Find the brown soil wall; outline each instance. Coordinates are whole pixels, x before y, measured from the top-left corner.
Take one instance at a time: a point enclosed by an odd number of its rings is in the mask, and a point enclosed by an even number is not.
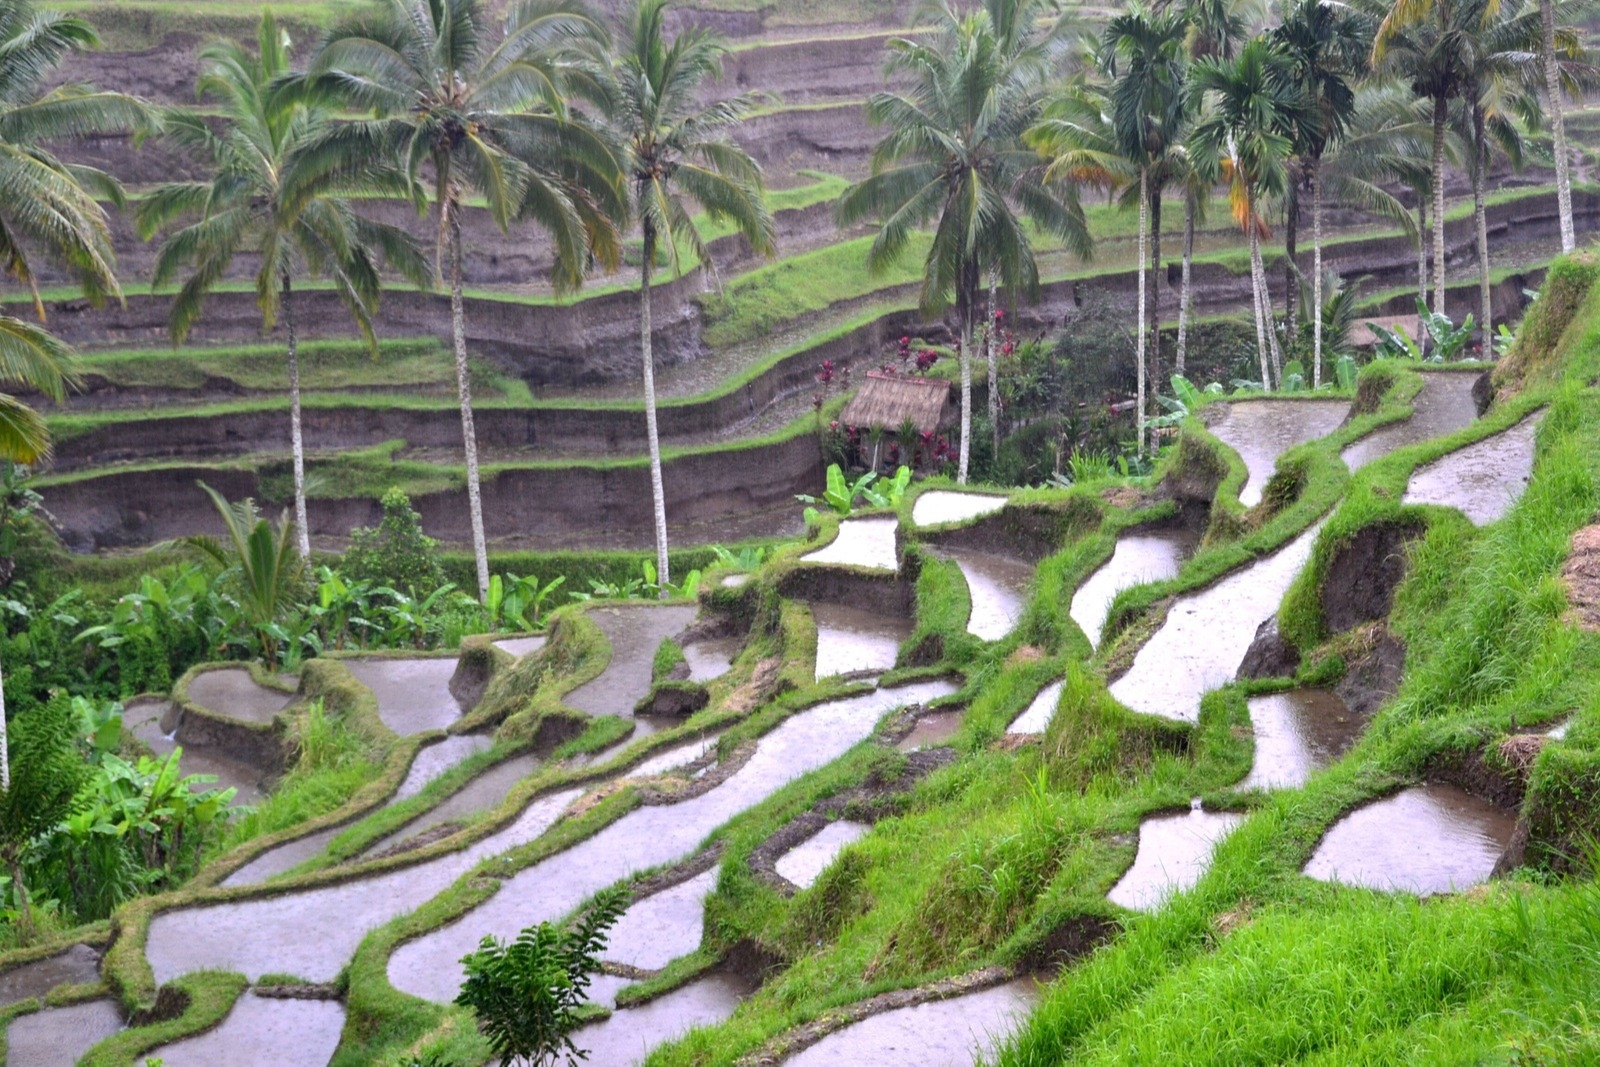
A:
[[[223,533],[213,507],[196,483],[201,478],[229,499],[262,496],[256,474],[194,466],[155,470],[120,470],[40,490],[68,547],[81,551],[146,544],[201,532]],[[525,544],[578,531],[649,531],[653,526],[648,468],[641,466],[610,468],[576,466],[555,468],[510,468],[483,482],[483,504],[488,537]],[[808,434],[771,444],[678,456],[665,461],[663,475],[672,522],[711,524],[791,503],[793,494],[814,489],[823,476],[816,440]],[[343,539],[353,527],[378,523],[382,513],[375,499],[312,499],[308,517],[313,537]],[[412,500],[429,534],[450,543],[471,542],[464,489],[420,495]]]

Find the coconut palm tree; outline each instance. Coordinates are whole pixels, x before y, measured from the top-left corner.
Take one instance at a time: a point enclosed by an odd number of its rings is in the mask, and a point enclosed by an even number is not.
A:
[[[98,198],[124,203],[122,188],[101,170],[64,163],[43,146],[49,140],[149,129],[151,117],[142,104],[122,94],[98,92],[79,85],[45,88],[66,54],[95,46],[97,37],[89,25],[77,17],[37,10],[25,0],[0,0],[0,191],[0,270],[30,289],[39,320],[45,317],[35,270],[36,256],[63,268],[94,305],[121,294],[114,272],[114,258],[105,211]],[[76,381],[70,349],[41,327],[0,314],[0,382],[26,386],[58,402]],[[26,465],[48,457],[51,439],[42,416],[15,397],[0,391],[0,458]],[[0,790],[10,790],[3,690],[0,686]]]
[[[1103,34],[1099,56],[1102,69],[1113,81],[1108,94],[1116,147],[1132,164],[1138,177],[1138,327],[1137,331],[1139,448],[1144,451],[1146,438],[1146,380],[1159,381],[1159,276],[1161,260],[1161,211],[1164,188],[1187,168],[1181,147],[1189,114],[1189,96],[1185,85],[1188,63],[1184,45],[1189,29],[1181,11],[1152,12],[1137,6],[1110,21]]]
[[[759,99],[748,94],[706,105],[700,99],[701,87],[717,78],[728,46],[720,36],[703,29],[687,29],[668,42],[664,27],[666,0],[639,0],[628,15],[612,74],[614,87],[609,115],[616,133],[626,146],[624,164],[642,237],[640,301],[640,341],[659,578],[663,591],[669,580],[668,537],[655,397],[651,308],[651,277],[659,253],[665,253],[675,274],[682,272],[684,254],[709,267],[709,252],[692,217],[690,203],[698,204],[712,219],[729,220],[757,252],[769,255],[775,248],[774,228],[758,166],[728,135],[753,110]]]
[[[308,274],[329,277],[376,357],[373,317],[381,293],[378,257],[419,283],[429,273],[419,247],[404,231],[362,218],[336,192],[343,183],[331,172],[313,173],[299,153],[327,132],[330,110],[302,94],[274,94],[274,82],[290,73],[288,40],[269,11],[262,16],[255,55],[233,41],[220,41],[203,50],[196,96],[220,108],[220,118],[207,118],[188,111],[175,111],[165,124],[168,137],[208,158],[214,172],[211,180],[170,183],[155,190],[138,206],[138,231],[147,239],[177,220],[194,220],[166,237],[156,257],[152,284],[161,287],[186,268],[190,273],[172,303],[168,324],[175,344],[181,344],[200,315],[206,295],[225,278],[233,261],[242,254],[253,257],[257,301],[264,331],[271,331],[281,317],[285,327],[297,545],[301,557],[309,557],[297,333],[293,299],[293,281]],[[372,175],[376,189],[400,190],[399,174]]]
[[[1443,314],[1446,289],[1445,258],[1445,169],[1451,103],[1471,90],[1470,55],[1478,49],[1477,34],[1489,12],[1485,0],[1399,0],[1384,13],[1375,35],[1372,62],[1379,73],[1391,74],[1410,84],[1413,93],[1429,101],[1432,107],[1431,182],[1433,312]]]
[[[399,161],[419,208],[431,206],[435,221],[435,278],[442,283],[448,268],[453,346],[462,424],[470,515],[480,599],[488,597],[489,573],[470,385],[463,299],[461,216],[468,198],[479,195],[502,231],[516,219],[529,219],[550,233],[555,253],[552,282],[558,293],[578,288],[592,262],[614,268],[621,255],[616,220],[627,215],[618,158],[604,136],[568,109],[567,95],[600,96],[593,57],[607,36],[599,23],[573,0],[515,0],[496,29],[478,0],[377,0],[367,9],[339,23],[324,40],[301,84],[365,118],[337,124],[308,156],[316,168],[334,161]]]
[[[1194,129],[1189,149],[1197,161],[1214,161],[1228,184],[1233,215],[1248,235],[1259,358],[1264,388],[1281,379],[1281,366],[1269,366],[1269,333],[1274,330],[1260,248],[1267,229],[1260,208],[1264,198],[1283,194],[1287,179],[1287,161],[1293,145],[1283,130],[1292,129],[1306,108],[1303,94],[1293,79],[1289,60],[1264,37],[1247,42],[1233,62],[1210,57],[1197,62],[1191,80],[1194,92],[1208,95],[1210,111]]]
[[[983,281],[992,273],[1009,294],[1035,298],[1039,288],[1037,264],[1022,217],[1086,257],[1093,246],[1073,184],[1048,177],[1042,159],[1021,140],[1041,115],[1044,87],[1016,78],[987,9],[961,14],[953,7],[940,20],[945,29],[932,40],[900,38],[890,41],[889,73],[905,75],[909,85],[904,91],[876,93],[868,102],[868,118],[889,131],[873,152],[871,176],[845,191],[835,209],[839,224],[847,226],[872,217],[881,223],[868,255],[868,268],[877,275],[899,259],[919,229],[932,223],[933,234],[924,262],[920,304],[925,313],[937,312],[954,303],[957,322],[962,401],[958,480],[967,481],[971,438],[971,355]]]
[[[1004,60],[1010,68],[1010,77],[1027,86],[1036,85],[1052,77],[1057,71],[1059,62],[1071,47],[1070,34],[1080,29],[1080,22],[1067,11],[1054,10],[1045,0],[983,0],[983,6],[995,31]],[[997,277],[991,271],[988,277],[989,292],[985,331],[986,393],[993,455],[999,453],[1001,433],[999,406],[1000,398],[997,337],[1000,332],[1000,308],[997,297]],[[937,25],[942,21],[947,32],[953,29],[947,21],[953,9],[943,6],[924,8],[924,18]]]
[[[1323,308],[1322,221],[1323,191],[1319,173],[1321,161],[1330,144],[1343,134],[1354,116],[1356,83],[1365,72],[1373,30],[1370,20],[1352,8],[1325,0],[1291,0],[1283,13],[1283,21],[1271,31],[1272,40],[1289,61],[1292,73],[1306,99],[1305,120],[1290,131],[1296,163],[1286,209],[1286,250],[1290,300],[1296,292],[1295,236],[1299,213],[1298,186],[1302,179],[1311,191],[1313,240],[1312,309]],[[1319,314],[1313,325],[1313,387],[1320,387],[1323,361],[1322,326]]]
[[[1186,51],[1190,61],[1209,56],[1230,60],[1247,33],[1247,21],[1242,12],[1249,0],[1186,0],[1183,9],[1188,28]],[[1192,302],[1191,277],[1196,223],[1204,223],[1212,191],[1210,184],[1203,180],[1205,168],[1196,166],[1184,146],[1181,157],[1182,169],[1178,180],[1184,192],[1184,209],[1178,327],[1174,365],[1176,373],[1184,375],[1187,353],[1188,325]],[[1197,104],[1189,103],[1191,125],[1199,120],[1193,112]]]

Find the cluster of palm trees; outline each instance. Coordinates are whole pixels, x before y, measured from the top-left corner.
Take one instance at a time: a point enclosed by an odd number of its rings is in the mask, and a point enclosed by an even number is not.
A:
[[[478,0],[376,0],[326,33],[302,71],[291,67],[289,39],[269,13],[263,16],[255,51],[225,40],[204,49],[197,92],[211,112],[156,111],[125,95],[43,86],[68,51],[94,45],[94,34],[82,20],[35,10],[27,0],[0,0],[0,258],[10,276],[34,287],[29,252],[37,248],[69,272],[92,300],[119,296],[104,201],[123,206],[124,190],[102,172],[62,163],[41,146],[49,140],[133,131],[167,137],[210,165],[206,180],[171,182],[140,197],[134,214],[142,236],[164,235],[155,262],[154,285],[182,281],[170,307],[170,333],[180,343],[201,319],[206,296],[227,280],[236,259],[249,262],[264,328],[283,325],[287,343],[297,540],[302,556],[310,552],[294,294],[297,282],[316,277],[329,282],[375,350],[374,318],[385,277],[448,285],[479,595],[489,588],[463,301],[461,215],[477,201],[502,230],[526,221],[548,233],[554,250],[552,285],[559,294],[575,289],[592,273],[622,266],[626,235],[636,226],[642,237],[640,320],[644,386],[661,585],[670,579],[652,368],[649,285],[658,260],[675,272],[708,258],[693,217],[696,210],[731,221],[758,251],[771,252],[774,230],[758,168],[727,134],[755,105],[748,95],[705,105],[699,90],[717,74],[727,45],[714,34],[692,29],[667,38],[663,0],[639,0],[612,26],[575,0],[516,0],[497,18]],[[0,317],[0,374],[59,400],[72,382],[69,352],[43,329],[12,317]],[[49,451],[43,420],[23,403],[0,393],[0,453],[32,463]],[[432,256],[414,234],[364,217],[359,203],[373,197],[405,198],[432,221]]]
[[[527,222],[547,232],[555,254],[551,280],[557,294],[577,289],[592,272],[621,266],[626,235],[635,225],[642,235],[640,315],[644,392],[661,583],[669,582],[666,520],[654,394],[650,315],[650,279],[659,256],[675,271],[706,257],[690,208],[730,220],[759,251],[771,250],[773,229],[758,168],[726,135],[754,104],[749,96],[703,105],[699,89],[717,74],[726,45],[713,34],[690,30],[667,40],[663,0],[638,0],[613,28],[576,0],[517,0],[497,19],[477,0],[377,0],[326,33],[302,73],[291,71],[284,37],[267,15],[255,56],[229,42],[208,49],[199,90],[222,107],[222,126],[193,116],[169,120],[171,134],[204,151],[214,166],[209,181],[170,184],[140,206],[140,228],[147,236],[176,221],[188,222],[165,239],[156,263],[157,284],[189,271],[172,311],[172,333],[180,340],[200,312],[201,300],[242,252],[256,257],[256,291],[266,327],[282,317],[288,336],[296,515],[302,553],[309,552],[291,292],[299,274],[328,276],[370,342],[381,267],[418,282],[447,285],[479,595],[486,596],[490,582],[470,384],[462,273],[462,216],[475,199],[502,230]],[[351,205],[354,195],[408,198],[432,223],[432,263],[412,234],[367,220]]]
[[[961,481],[967,478],[972,353],[985,280],[1012,301],[1037,295],[1038,271],[1026,221],[1086,256],[1092,247],[1079,196],[1086,189],[1109,192],[1138,213],[1137,399],[1143,448],[1149,383],[1159,379],[1161,208],[1170,189],[1184,204],[1183,257],[1174,370],[1183,374],[1188,340],[1194,231],[1216,187],[1226,186],[1231,213],[1248,238],[1261,387],[1282,386],[1285,363],[1261,251],[1278,210],[1284,214],[1287,258],[1286,337],[1297,336],[1297,225],[1308,194],[1313,238],[1310,284],[1312,385],[1320,385],[1324,366],[1322,224],[1326,199],[1389,217],[1419,238],[1419,294],[1428,290],[1427,236],[1431,236],[1433,309],[1442,313],[1445,290],[1445,166],[1451,158],[1473,178],[1484,337],[1492,320],[1484,202],[1487,172],[1496,155],[1521,164],[1532,130],[1552,129],[1563,251],[1574,243],[1561,97],[1594,81],[1579,33],[1560,24],[1576,5],[1558,0],[1282,0],[1252,36],[1249,0],[1181,0],[1149,6],[1136,2],[1095,36],[1076,32],[1073,17],[1043,0],[986,0],[968,11],[948,0],[928,12],[934,34],[891,42],[889,68],[907,87],[877,94],[868,102],[871,119],[891,128],[874,153],[871,177],[848,190],[838,208],[843,223],[873,218],[881,223],[868,265],[883,270],[901,254],[919,228],[935,232],[924,263],[923,307],[931,312],[955,305],[962,376]],[[1416,194],[1416,222],[1393,192],[1399,188]]]

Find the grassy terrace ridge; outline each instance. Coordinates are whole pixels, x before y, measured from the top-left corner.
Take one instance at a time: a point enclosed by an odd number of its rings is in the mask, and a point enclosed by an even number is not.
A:
[[[394,458],[407,444],[395,439],[362,449],[347,449],[334,456],[312,454],[307,457],[307,469],[318,477],[306,487],[310,499],[376,498],[391,487],[398,486],[413,496],[465,487],[465,466]],[[287,454],[216,460],[169,460],[117,464],[39,476],[31,483],[41,488],[56,488],[128,471],[199,470],[253,471],[272,479],[284,474]],[[741,452],[779,444],[816,433],[818,414],[810,412],[769,433],[706,445],[663,445],[659,453],[664,462],[687,457],[726,456],[732,461]],[[618,470],[648,467],[648,456],[642,455],[557,458],[481,463],[480,470],[485,485],[502,473],[523,470]],[[828,402],[820,415],[825,421],[837,415],[847,399],[841,395]],[[263,494],[269,502],[279,499],[276,482]]]
[[[871,236],[849,239],[754,268],[725,282],[722,294],[704,298],[709,305],[708,344],[725,345],[759,335],[765,327],[737,322],[736,316],[718,313],[717,308],[738,307],[748,302],[768,304],[779,297],[788,297],[797,309],[787,318],[819,309],[839,300],[868,298],[920,280],[917,257],[931,237],[923,233],[914,238],[900,264],[875,279],[868,274],[864,253],[872,240]],[[505,288],[468,287],[463,291],[471,298],[537,306],[572,307],[587,299],[635,290],[637,283],[618,278],[563,296]],[[1098,240],[1120,240],[1135,235],[1136,216],[1111,205],[1086,205],[1085,213]],[[1059,250],[1042,255],[1041,283],[1080,279],[1104,272],[1090,262],[1063,271],[1051,261],[1071,254]],[[1379,223],[1343,230],[1324,240],[1325,251],[1353,241],[1400,235],[1404,232]],[[1247,273],[1247,251],[1242,247],[1195,255],[1195,264],[1217,263],[1237,274]],[[1495,191],[1485,202],[1494,206],[1551,194],[1550,188],[1535,186]],[[65,286],[40,289],[41,300],[75,302],[82,294]],[[789,296],[794,284],[774,280],[778,273],[805,274],[804,296]],[[1181,235],[1181,216],[1170,210],[1163,215],[1163,235]],[[33,294],[13,290],[0,294],[0,304],[30,304]],[[169,290],[155,290],[147,283],[132,283],[122,287],[129,295],[162,295]],[[1446,215],[1452,222],[1471,217],[1471,203],[1456,203]],[[253,285],[243,280],[216,285],[217,292],[250,292]],[[826,199],[821,188],[844,180],[833,178],[803,187]],[[1269,271],[1280,264],[1283,252],[1263,250]],[[426,291],[398,282],[388,288],[391,295]],[[331,284],[313,279],[300,284],[300,290],[328,290]],[[1574,191],[1600,192],[1600,185],[1577,182]],[[658,287],[675,283],[670,271],[656,276]],[[1231,235],[1233,227],[1221,226],[1200,232]],[[697,265],[684,259],[685,273]],[[763,315],[763,321],[781,321],[771,315]],[[818,278],[828,279],[831,284],[818,286]],[[1174,255],[1163,257],[1166,262],[1178,262]]]

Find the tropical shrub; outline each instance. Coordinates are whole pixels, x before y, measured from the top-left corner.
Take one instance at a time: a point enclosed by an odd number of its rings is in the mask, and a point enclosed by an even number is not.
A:
[[[350,580],[403,591],[412,596],[434,590],[444,584],[437,540],[423,533],[420,516],[411,506],[408,495],[398,487],[392,487],[380,498],[383,515],[378,527],[363,527],[352,530],[349,545],[341,561],[340,572]]]
[[[509,944],[487,935],[476,951],[461,959],[467,975],[455,1002],[474,1011],[493,1052],[503,1067],[519,1062],[548,1067],[559,1060],[585,1058],[570,1036],[582,1021],[577,1010],[585,1003],[591,975],[600,970],[599,955],[605,944],[607,932],[621,915],[629,899],[621,889],[614,889],[598,895],[594,904],[571,929],[561,930],[546,922],[525,929]]]

